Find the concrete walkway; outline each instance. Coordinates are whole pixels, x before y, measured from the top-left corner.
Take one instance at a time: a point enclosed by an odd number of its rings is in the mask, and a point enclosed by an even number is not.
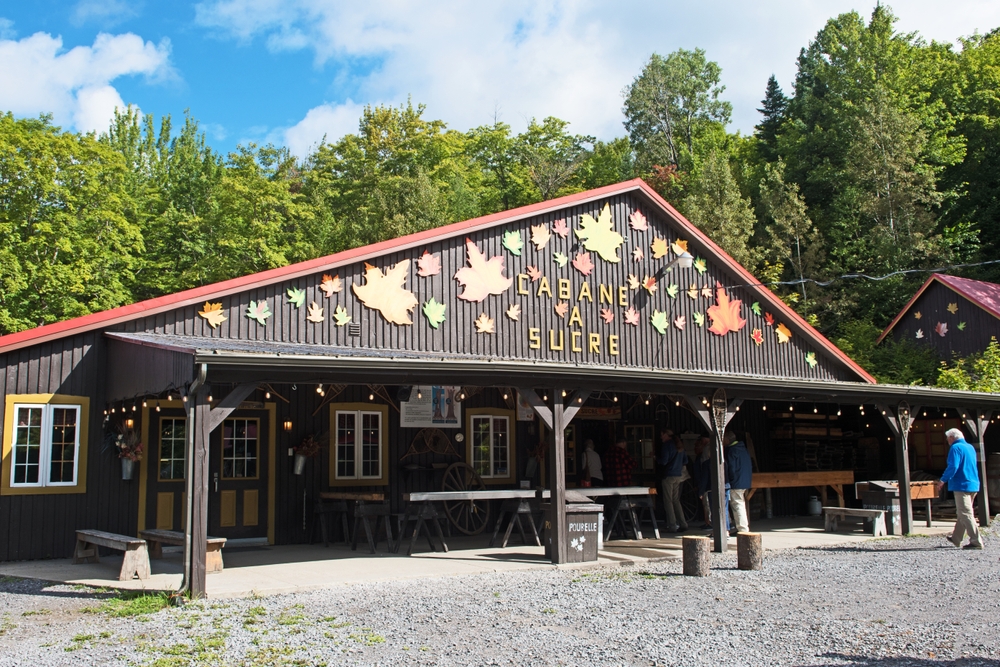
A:
[[[364,547],[355,552],[342,545],[298,545],[246,548],[228,548],[224,550],[225,570],[207,577],[208,597],[237,597],[278,594],[346,584],[552,568],[541,547],[519,545],[515,540],[505,549],[487,547],[489,536],[449,537],[449,553],[416,553],[411,557],[386,553],[384,543],[373,556]],[[122,556],[103,556],[101,564],[75,564],[69,559],[0,563],[0,576],[13,576],[105,588],[156,591],[174,591],[179,587],[182,579],[182,555],[178,550],[165,552],[165,559],[151,561],[153,576],[143,581],[118,582],[117,578]],[[822,519],[795,517],[754,522],[750,529],[762,533],[763,546],[768,550],[852,543],[873,539],[859,531],[824,533]],[[610,541],[600,553],[598,562],[559,567],[568,568],[590,568],[623,563],[640,564],[657,559],[680,559],[681,536],[664,536],[660,539]],[[954,522],[936,522],[928,529],[922,522],[915,527],[915,533],[942,534],[951,531]],[[708,534],[707,530],[692,530],[685,534]],[[729,538],[730,548],[735,548],[735,538]]]

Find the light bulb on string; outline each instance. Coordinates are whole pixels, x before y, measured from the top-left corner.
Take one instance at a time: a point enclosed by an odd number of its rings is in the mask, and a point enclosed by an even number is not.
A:
[[[617,395],[614,395],[613,398],[613,402],[617,403],[618,402],[618,398]]]
[[[271,398],[271,394],[270,391],[266,391],[268,392],[265,392],[265,399],[268,400]]]
[[[155,408],[155,411],[159,413],[161,410],[160,406],[158,404]]]

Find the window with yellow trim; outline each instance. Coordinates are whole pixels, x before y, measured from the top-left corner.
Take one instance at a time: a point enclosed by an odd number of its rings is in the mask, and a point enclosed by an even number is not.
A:
[[[54,395],[12,395],[7,397],[4,419],[3,462],[4,473],[0,489],[4,494],[58,493],[79,493],[85,491],[87,413],[89,406],[89,398]]]
[[[383,485],[388,483],[388,433],[389,421],[388,406],[372,403],[335,403],[330,406],[331,430],[329,468],[329,485],[334,486]]]

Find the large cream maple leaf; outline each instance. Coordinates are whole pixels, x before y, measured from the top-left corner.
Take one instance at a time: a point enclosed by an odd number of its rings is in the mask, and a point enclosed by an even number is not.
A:
[[[501,294],[511,287],[513,280],[509,277],[504,276],[504,258],[499,255],[488,259],[468,237],[466,241],[468,266],[460,268],[455,274],[455,278],[465,289],[457,298],[473,302],[481,302],[488,296]]]
[[[389,323],[411,325],[410,313],[419,303],[415,295],[404,287],[409,269],[410,260],[402,260],[384,273],[378,268],[365,262],[365,285],[352,284],[352,290],[365,306],[379,311]]]
[[[621,262],[617,250],[624,241],[623,237],[614,230],[612,217],[609,204],[606,204],[596,220],[586,213],[581,216],[581,228],[574,230],[577,237],[583,240],[583,245],[586,250],[595,252],[604,260],[613,263]]]

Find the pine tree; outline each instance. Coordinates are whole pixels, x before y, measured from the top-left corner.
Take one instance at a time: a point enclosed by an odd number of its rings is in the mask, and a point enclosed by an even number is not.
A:
[[[760,123],[755,127],[761,154],[767,162],[773,162],[778,158],[777,137],[781,126],[784,121],[788,105],[788,99],[784,94],[777,81],[776,77],[772,74],[767,83],[765,97],[762,101],[762,108],[757,109],[763,117]]]

